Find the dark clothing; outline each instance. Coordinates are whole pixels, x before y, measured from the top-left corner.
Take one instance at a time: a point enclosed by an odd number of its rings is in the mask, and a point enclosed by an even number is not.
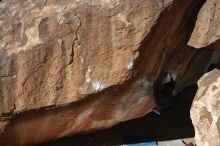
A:
[[[168,108],[172,103],[172,97],[173,91],[175,88],[175,82],[173,81],[169,81],[171,82],[168,82],[163,85],[163,89],[158,91],[159,90],[154,91],[156,92],[155,98],[156,97],[157,108],[158,108],[162,111]]]

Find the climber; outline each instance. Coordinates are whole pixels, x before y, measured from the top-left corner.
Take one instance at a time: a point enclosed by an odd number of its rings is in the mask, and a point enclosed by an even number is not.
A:
[[[156,90],[154,91],[158,93],[158,95],[154,95],[157,97],[155,97],[157,106],[152,109],[153,112],[159,115],[160,115],[162,111],[166,110],[172,103],[171,99],[173,95],[173,92],[175,88],[175,82],[173,77],[171,73],[168,73],[165,81],[163,85],[162,90],[158,91]]]

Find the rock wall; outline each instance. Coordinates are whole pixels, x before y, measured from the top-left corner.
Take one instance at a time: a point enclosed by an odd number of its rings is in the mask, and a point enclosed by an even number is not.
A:
[[[153,1],[145,2],[142,0],[135,1],[130,0],[124,1],[74,1],[34,0],[36,1],[18,0],[13,1],[3,1],[0,6],[1,16],[1,32],[0,36],[1,40],[0,44],[1,50],[1,68],[0,72],[1,80],[1,96],[0,100],[1,106],[0,110],[1,116],[1,135],[0,140],[3,145],[32,145],[66,136],[80,132],[91,131],[96,129],[107,128],[120,122],[146,115],[154,105],[154,100],[152,97],[151,84],[144,77],[131,82],[127,82],[133,74],[133,66],[134,62],[139,55],[137,50],[145,36],[150,30],[158,18],[162,10],[167,7],[168,3],[154,2]]]
[[[195,130],[195,134],[196,144],[199,146],[216,146],[220,145],[219,125],[220,125],[219,121],[220,111],[219,99],[220,93],[220,70],[214,70],[209,72],[202,77],[198,82],[199,89],[198,90],[195,98],[192,105],[190,113],[191,113],[191,117]],[[220,49],[219,45],[220,45],[219,37],[220,29],[219,25],[220,23],[219,11],[220,5],[220,1],[216,0],[207,0],[200,10],[197,17],[196,24],[189,41],[188,44],[196,48],[203,48],[205,47],[210,49],[214,49],[219,51]],[[211,60],[213,67],[220,69],[220,60],[219,55],[213,55]]]
[[[220,115],[220,98],[219,100],[220,94],[220,70],[216,69],[204,75],[198,82],[199,89],[198,90],[192,105],[190,113],[191,113],[191,117],[195,130],[195,134],[196,144],[199,146],[219,146],[220,144],[220,131],[219,133],[220,123],[219,119]]]
[[[213,57],[213,51],[207,50],[197,50],[187,45],[194,27],[198,12],[205,1],[201,0],[118,0],[61,0],[13,0],[9,1],[3,0],[0,4],[0,127],[0,145],[33,145],[78,133],[91,131],[103,128],[107,128],[124,121],[141,117],[147,114],[155,104],[152,91],[152,85],[160,87],[167,72],[171,72],[177,76],[177,82],[176,93],[186,86],[196,81],[205,72]]]

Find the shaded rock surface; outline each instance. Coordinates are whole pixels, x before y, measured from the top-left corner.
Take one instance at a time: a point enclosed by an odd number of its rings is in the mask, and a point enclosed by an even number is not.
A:
[[[129,139],[129,137],[143,137],[138,139],[134,140],[135,143],[140,143],[144,141],[150,137],[157,141],[163,142],[168,140],[184,138],[189,137],[194,137],[194,129],[190,117],[189,111],[194,97],[196,93],[197,88],[196,84],[185,88],[184,90],[180,92],[177,96],[173,97],[173,103],[169,110],[164,111],[159,118],[155,113],[151,113],[141,118],[127,121],[117,125],[111,128],[100,130],[91,133],[85,134],[76,135],[40,145],[38,146],[91,146],[91,142],[95,146],[122,146],[126,143],[122,139],[124,138]],[[175,120],[172,118],[175,117]]]
[[[199,88],[197,92],[190,111],[191,115],[191,117],[195,130],[195,134],[196,144],[199,146],[216,146],[220,145],[220,131],[219,133],[220,122],[219,120],[220,114],[220,71],[216,69],[210,72],[209,72],[202,77],[198,82],[198,84]]]
[[[60,138],[77,133],[86,132],[103,128],[107,128],[121,122],[146,115],[155,104],[152,92],[153,84],[160,88],[168,71],[177,77],[176,93],[182,89],[188,84],[195,82],[207,69],[209,64],[216,58],[215,52],[208,50],[198,50],[186,45],[194,27],[195,18],[204,1],[198,0],[134,0],[75,0],[71,1],[65,0],[13,0],[9,1],[3,0],[0,4],[0,127],[0,144],[5,145],[31,145]]]

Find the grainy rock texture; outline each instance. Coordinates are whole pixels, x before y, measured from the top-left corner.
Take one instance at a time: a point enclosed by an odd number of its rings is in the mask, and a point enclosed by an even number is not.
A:
[[[149,31],[159,16],[160,12],[165,8],[167,4],[159,3],[155,7],[153,2],[133,1],[109,1],[105,0],[101,1],[58,1],[43,0],[29,1],[21,0],[23,1],[7,2],[1,4],[1,55],[2,99],[2,104],[1,113],[19,112],[46,107],[58,106],[82,100],[87,95],[99,92],[111,86],[121,84],[131,77],[134,62],[138,56],[138,49],[141,42]],[[143,10],[148,8],[148,12]]]
[[[0,2],[1,31],[0,36],[1,58],[0,62],[1,66],[0,74],[1,80],[0,84],[1,96],[0,100],[1,106],[0,110],[1,116],[1,132],[0,141],[2,145],[30,145],[56,139],[65,136],[80,132],[91,131],[99,128],[107,128],[120,122],[146,115],[154,105],[154,101],[151,92],[151,85],[144,77],[131,81],[127,81],[135,75],[134,64],[139,56],[139,50],[141,43],[156,23],[161,13],[170,5],[170,1],[162,1],[128,0],[124,1],[108,0],[81,1],[39,0],[30,1],[26,0],[14,0]]]
[[[207,1],[203,6],[198,14],[196,24],[193,32],[188,44],[196,48],[200,48],[210,46],[210,48],[215,48],[219,50],[220,50],[220,47],[215,46],[215,45],[220,43],[219,38],[220,40],[220,26],[219,28],[220,23],[220,19],[219,15],[220,11],[220,1],[218,0],[207,0]]]
[[[220,70],[216,69],[210,72],[209,72],[202,77],[198,82],[199,89],[198,90],[195,98],[192,105],[190,113],[191,113],[191,117],[195,130],[195,134],[196,144],[199,146],[219,146],[220,144],[220,123],[219,119],[220,115]]]
[[[195,134],[196,142],[198,146],[220,146],[220,135],[219,130],[220,122],[219,124],[220,110],[219,98],[220,96],[220,70],[215,70],[208,73],[203,76],[198,82],[199,89],[193,103],[191,110],[191,117],[193,124],[195,128]],[[220,26],[219,28],[220,22],[220,0],[207,0],[200,10],[197,17],[196,24],[189,41],[188,44],[193,47],[198,48],[206,48],[220,50]],[[214,55],[211,60],[213,60],[213,67],[220,69],[220,58]]]
[[[196,15],[204,1],[200,0],[83,0],[3,0],[0,4],[0,127],[0,143],[6,146],[31,145],[60,138],[81,132],[86,132],[98,129],[110,127],[121,122],[146,115],[155,104],[152,93],[152,84],[160,85],[168,72],[172,72],[177,78],[177,92],[183,88],[189,82],[195,82],[207,68],[213,55],[211,50],[196,50],[192,47],[186,46],[192,31]]]

